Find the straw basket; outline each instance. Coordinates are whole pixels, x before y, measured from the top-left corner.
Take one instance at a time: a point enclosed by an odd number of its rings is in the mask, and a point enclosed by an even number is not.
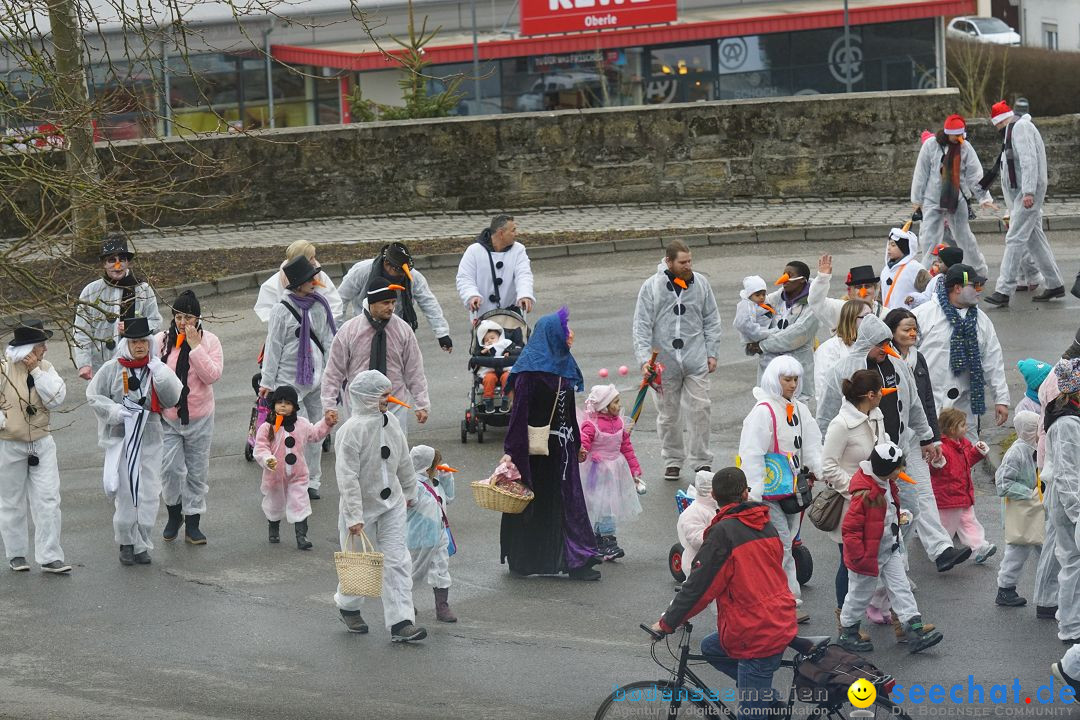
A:
[[[491,482],[474,481],[469,484],[473,491],[474,499],[477,505],[482,508],[509,514],[521,514],[535,495],[531,490],[524,496],[515,494],[500,488]]]
[[[382,588],[383,564],[383,553],[377,552],[365,533],[361,531],[359,535],[362,547],[362,552],[355,552],[352,548],[355,536],[351,534],[347,537],[345,550],[334,553],[334,561],[340,585],[340,594],[347,595],[369,597],[380,597]]]

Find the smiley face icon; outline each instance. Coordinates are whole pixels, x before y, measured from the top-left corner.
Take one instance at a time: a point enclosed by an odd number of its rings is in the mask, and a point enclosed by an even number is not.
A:
[[[849,687],[848,694],[848,699],[854,707],[862,709],[870,706],[875,702],[877,693],[875,686],[864,678],[860,678]]]

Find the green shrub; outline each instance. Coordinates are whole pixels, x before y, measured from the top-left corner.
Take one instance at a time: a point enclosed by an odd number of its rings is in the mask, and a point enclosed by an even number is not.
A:
[[[1029,100],[1034,115],[1043,117],[1080,113],[1080,52],[1054,51],[1041,48],[1002,46],[950,38],[947,44],[948,84],[960,90],[964,113],[971,117],[988,115],[992,104],[1003,98],[1012,103],[1016,97],[1023,96]]]

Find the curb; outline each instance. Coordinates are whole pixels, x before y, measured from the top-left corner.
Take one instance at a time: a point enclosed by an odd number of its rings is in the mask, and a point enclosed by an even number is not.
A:
[[[621,240],[537,246],[529,249],[529,257],[533,261],[564,257],[664,249],[668,242],[678,239],[693,247],[837,240],[884,238],[894,224],[864,224],[860,225],[831,225],[796,227],[768,227],[697,234],[669,234],[659,230],[656,237],[629,238]],[[200,298],[222,295],[242,290],[256,289],[278,270],[271,269],[223,277],[215,281],[186,284],[157,290],[159,297],[191,290]],[[460,259],[460,252],[415,256],[415,268],[422,270],[456,267]],[[1080,215],[1044,217],[1044,229],[1050,231],[1080,230]],[[1005,227],[999,219],[978,219],[970,223],[974,233],[1005,233]],[[353,264],[349,263],[330,263],[321,268],[337,283]]]

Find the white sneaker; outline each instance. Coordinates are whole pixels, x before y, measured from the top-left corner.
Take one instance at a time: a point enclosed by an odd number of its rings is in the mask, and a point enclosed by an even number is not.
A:
[[[638,495],[644,495],[647,491],[647,487],[645,482],[640,479],[635,479],[635,488]]]
[[[996,553],[997,549],[996,545],[992,544],[988,544],[982,548],[976,553],[975,562],[977,564],[982,564],[993,555]]]

